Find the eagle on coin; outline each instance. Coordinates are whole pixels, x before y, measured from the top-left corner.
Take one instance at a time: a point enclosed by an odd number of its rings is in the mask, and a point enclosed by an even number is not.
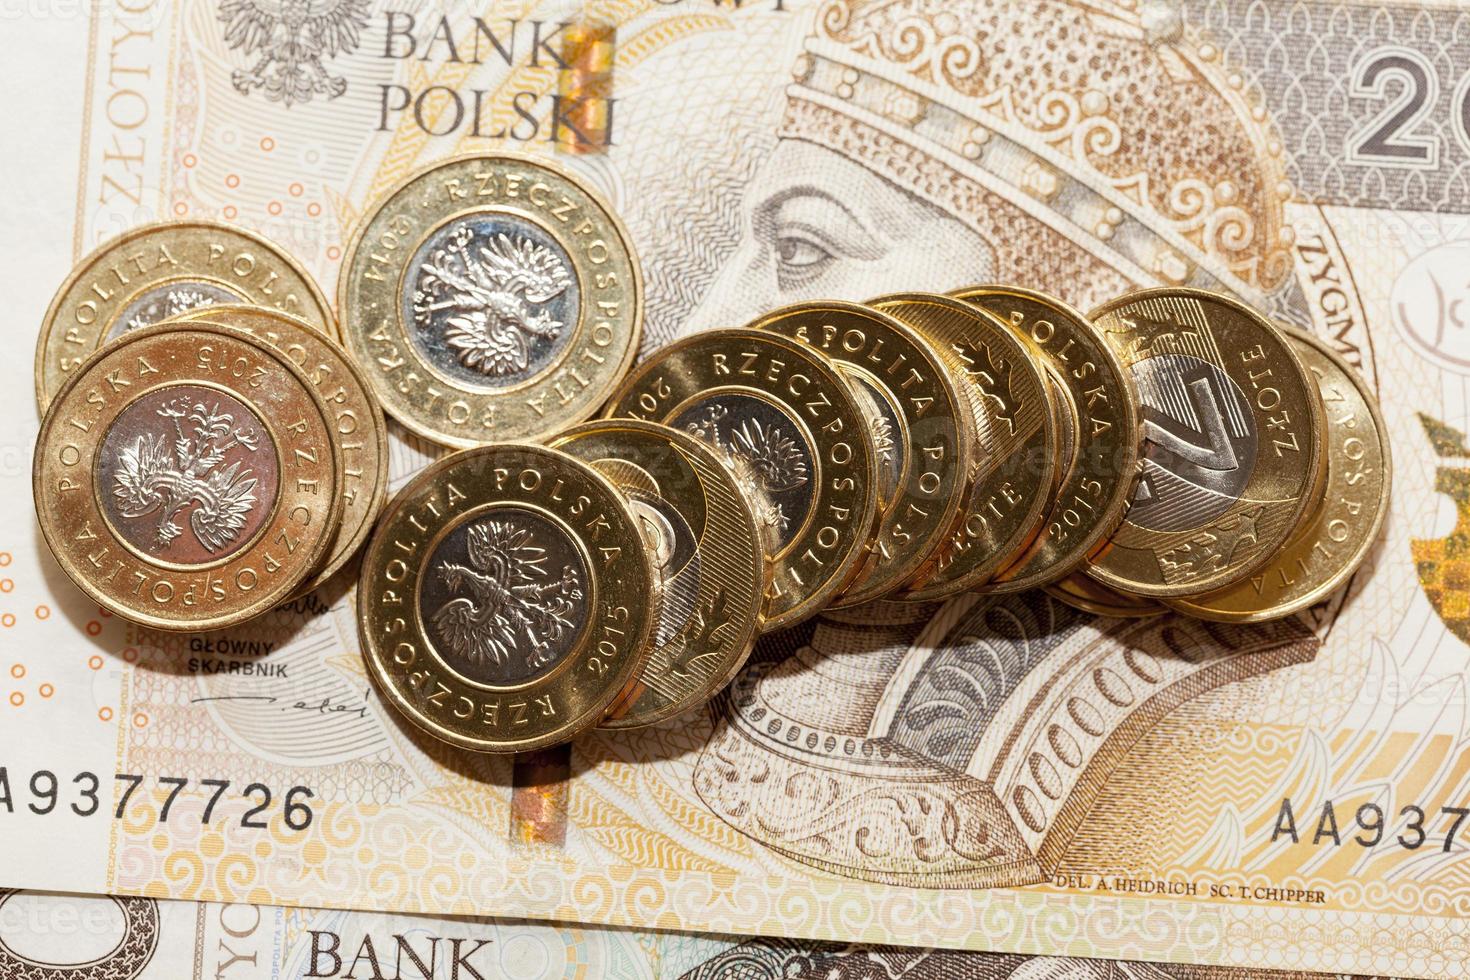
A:
[[[244,95],[261,88],[267,99],[288,105],[309,102],[316,94],[335,99],[346,91],[346,78],[328,73],[322,60],[356,49],[370,17],[370,0],[221,0],[217,18],[225,24],[224,39],[229,46],[247,55],[260,52],[261,58],[251,69],[234,71],[232,85]]]
[[[564,324],[539,307],[567,291],[574,279],[564,260],[549,248],[521,236],[512,237],[502,232],[481,243],[468,225],[457,229],[446,248],[436,250],[421,269],[414,297],[415,318],[420,328],[433,328],[435,314],[448,310],[444,338],[464,366],[489,376],[500,377],[524,372],[530,364],[532,338],[556,339]]]
[[[171,422],[177,436],[170,447],[167,435],[148,431],[120,451],[112,489],[122,517],[134,519],[161,512],[153,541],[158,550],[168,546],[183,532],[176,519],[193,504],[187,521],[199,543],[212,554],[235,540],[245,526],[256,499],[257,481],[250,469],[241,470],[241,460],[221,467],[227,453],[239,446],[253,451],[259,448],[259,436],[249,428],[234,428],[232,415],[187,399],[176,399],[161,406],[156,413]]]
[[[563,567],[560,578],[548,581],[545,550],[536,544],[532,531],[511,521],[484,520],[467,528],[466,549],[470,566],[442,560],[436,568],[441,580],[452,593],[465,593],[447,601],[431,615],[433,624],[451,651],[472,663],[502,665],[514,655],[524,653],[525,665],[535,670],[555,659],[554,645],[576,627],[571,616],[583,595],[579,573],[570,565]]]

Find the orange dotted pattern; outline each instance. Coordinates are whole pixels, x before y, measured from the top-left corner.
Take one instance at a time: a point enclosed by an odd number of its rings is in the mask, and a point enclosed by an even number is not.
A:
[[[27,705],[51,700],[57,695],[57,685],[53,680],[31,678],[32,670],[26,663],[14,662],[5,667],[5,672],[18,689],[0,692],[1,704],[7,704],[15,709],[24,709]],[[86,634],[96,637],[102,633],[104,620],[112,618],[111,613],[97,606],[96,618],[88,621],[84,627]],[[87,656],[85,663],[92,672],[101,671],[107,662],[104,657],[95,653]],[[32,607],[35,620],[44,622],[51,618],[52,611],[49,605],[43,603]],[[0,594],[12,594],[18,585],[13,577],[0,575]],[[13,628],[19,622],[16,613],[7,611],[0,614],[0,627]],[[112,707],[103,707],[98,710],[98,718],[103,722],[111,722],[115,713]],[[14,561],[12,553],[0,550],[0,569],[11,567]],[[134,723],[147,725],[147,718],[140,714]],[[133,661],[139,656],[137,650],[130,648]]]
[[[208,178],[215,192],[224,191],[224,197],[235,199],[220,205],[218,215],[226,221],[241,221],[251,225],[250,213],[259,207],[260,224],[268,224],[267,219],[316,222],[328,213],[323,200],[311,200],[312,192],[308,184],[299,179],[283,180],[280,184],[264,187],[252,183],[246,172],[232,169],[222,177]],[[271,166],[278,167],[285,160],[299,160],[310,170],[320,162],[321,153],[310,146],[297,149],[284,144],[274,134],[259,137],[256,146],[261,155],[276,157]],[[191,210],[208,211],[186,191],[171,207],[176,215],[183,216]],[[201,160],[195,152],[187,152],[178,157],[181,176],[200,171]],[[333,263],[340,262],[344,252],[340,244],[330,244],[325,251],[326,260]],[[236,142],[232,135],[226,142],[232,146]]]
[[[25,690],[12,690],[5,694],[5,701],[14,708],[21,708],[26,705],[29,693]],[[10,665],[7,672],[10,678],[15,682],[25,681],[31,672],[26,664],[17,662]],[[55,685],[50,682],[42,682],[34,689],[41,699],[50,699],[55,693]],[[0,593],[7,594],[14,592],[17,584],[12,577],[4,576],[0,578]],[[8,611],[0,614],[0,626],[7,628],[14,627],[18,620],[14,613]],[[7,551],[0,551],[0,568],[7,568],[13,564],[13,554]],[[43,604],[35,607],[34,612],[37,619],[42,620],[49,618],[50,608]]]

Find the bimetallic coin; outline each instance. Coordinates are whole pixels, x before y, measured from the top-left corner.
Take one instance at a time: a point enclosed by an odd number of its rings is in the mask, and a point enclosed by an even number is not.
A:
[[[753,511],[734,476],[711,446],[689,434],[657,424],[626,419],[587,422],[554,438],[550,444],[595,467],[623,493],[639,523],[660,579],[660,612],[646,660],[630,698],[614,708],[601,727],[632,728],[655,724],[701,704],[726,685],[747,659],[760,627],[766,577],[763,543]]]
[[[974,439],[970,407],[938,352],[911,328],[885,314],[853,303],[821,302],[784,307],[758,319],[750,327],[775,332],[807,344],[834,360],[861,394],[867,396],[878,409],[869,414],[881,488],[877,531],[869,552],[834,607],[852,606],[878,598],[925,574],[928,567],[938,561],[940,546],[957,520]]]
[[[982,586],[1026,549],[1038,533],[1051,493],[1059,443],[1053,406],[1048,397],[1044,375],[1023,342],[995,315],[968,303],[938,294],[906,293],[880,297],[867,304],[911,326],[938,351],[967,396],[974,423],[976,451],[972,453],[959,517],[927,573],[900,595],[911,600],[937,599]]]
[[[358,591],[358,619],[364,658],[385,699],[426,732],[451,744],[488,753],[524,751],[561,742],[596,724],[637,678],[658,612],[652,566],[635,518],[614,486],[594,468],[556,450],[531,445],[499,444],[450,455],[428,466],[393,497],[365,554]]]
[[[1059,485],[1046,514],[1043,532],[1017,562],[1002,570],[984,589],[999,592],[1018,591],[1062,579],[1101,549],[1122,518],[1136,472],[1141,436],[1136,389],[1120,358],[1081,314],[1046,294],[1017,287],[989,285],[969,288],[954,295],[998,315],[1022,338],[1057,383],[1066,421],[1060,430],[1070,438],[1060,457],[1069,463],[1059,469]]]
[[[1042,587],[1047,594],[1075,608],[1091,614],[1119,618],[1148,618],[1163,614],[1168,609],[1157,600],[1126,595],[1096,581],[1079,571]]]
[[[334,421],[333,432],[343,463],[339,485],[343,501],[342,519],[324,562],[300,589],[303,594],[323,584],[352,558],[369,535],[385,498],[388,482],[388,451],[386,422],[360,368],[334,344],[302,320],[271,309],[239,305],[222,305],[186,312],[174,322],[207,322],[243,330],[286,355],[307,375]]]
[[[1320,400],[1286,337],[1257,313],[1227,297],[1192,288],[1165,288],[1140,291],[1106,304],[1089,316],[1131,372],[1138,391],[1145,437],[1140,474],[1122,524],[1112,534],[1108,548],[1086,565],[1087,574],[1123,593],[1161,598],[1192,595],[1224,588],[1247,577],[1271,559],[1297,527],[1319,475]]]
[[[547,163],[508,155],[456,158],[413,174],[371,209],[348,249],[339,286],[339,307],[347,347],[365,368],[385,409],[413,432],[441,443],[459,447],[544,436],[593,415],[621,379],[637,351],[641,325],[641,277],[628,234],[606,204],[574,176]]]
[[[1289,543],[1246,579],[1226,589],[1207,594],[1165,600],[1168,605],[1199,618],[1231,622],[1251,622],[1288,616],[1323,600],[1347,582],[1367,554],[1377,536],[1388,509],[1392,466],[1386,430],[1375,399],[1360,376],[1322,339],[1291,328],[1283,328],[1319,389],[1323,403],[1327,444],[1327,481],[1324,493]]]
[[[84,258],[59,289],[45,315],[37,346],[35,372],[37,405],[42,413],[53,396],[91,353],[127,332],[167,319],[190,309],[220,303],[247,303],[279,309],[300,317],[333,337],[336,331],[326,298],[305,270],[268,240],[240,229],[204,221],[178,221],[141,226],[109,241]]]
[[[332,419],[307,377],[283,354],[239,331],[206,323],[150,326],[98,352],[61,388],[42,421],[33,470],[33,490],[41,530],[63,570],[96,602],[121,617],[162,630],[208,630],[242,622],[289,598],[323,560],[338,528],[343,501],[336,489],[343,466],[333,440]]]
[[[844,378],[829,359],[801,343],[770,332],[744,329],[711,331],[689,336],[656,352],[630,375],[608,404],[607,415],[653,421],[684,430],[713,445],[757,509],[771,567],[764,628],[782,628],[820,611],[849,581],[866,551],[875,524],[877,471],[869,424]]]

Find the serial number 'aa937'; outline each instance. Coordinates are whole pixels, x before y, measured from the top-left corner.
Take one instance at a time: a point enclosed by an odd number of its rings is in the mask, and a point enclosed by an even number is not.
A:
[[[1430,810],[1415,804],[1405,804],[1398,809],[1396,816],[1390,819],[1387,808],[1375,802],[1366,802],[1351,811],[1344,806],[1341,816],[1331,800],[1324,801],[1319,807],[1298,809],[1289,798],[1283,798],[1270,838],[1272,843],[1282,840],[1319,846],[1343,847],[1355,844],[1363,848],[1397,845],[1407,850],[1416,850],[1439,836],[1431,824]],[[1439,808],[1437,816],[1442,822],[1443,834],[1441,850],[1447,853],[1451,851],[1457,836],[1470,813],[1470,808],[1445,805]]]

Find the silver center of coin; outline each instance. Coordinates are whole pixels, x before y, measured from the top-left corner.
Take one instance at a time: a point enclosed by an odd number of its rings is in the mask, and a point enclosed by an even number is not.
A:
[[[653,642],[656,646],[663,646],[686,634],[698,595],[701,571],[697,543],[692,530],[681,514],[664,498],[631,488],[623,487],[631,508],[639,519],[640,526],[660,575],[662,587],[660,613]]]
[[[420,613],[434,645],[450,667],[471,681],[499,685],[520,684],[546,673],[576,648],[588,620],[587,592],[590,572],[575,542],[565,530],[542,515],[517,507],[501,507],[452,529],[437,545],[426,567],[419,593]]]
[[[488,213],[456,218],[425,239],[409,263],[402,312],[412,342],[433,367],[464,386],[492,390],[528,381],[552,365],[574,336],[581,307],[579,286],[570,256],[553,236],[533,222],[512,214]]]
[[[721,450],[725,462],[757,511],[757,519],[766,525],[780,550],[786,548],[802,528],[816,493],[812,482],[815,454],[798,422],[779,407],[759,398],[737,392],[719,392],[690,404],[668,423],[685,430]]]
[[[867,410],[877,464],[879,500],[880,507],[886,509],[896,497],[905,474],[903,452],[907,447],[901,412],[883,386],[873,380],[862,370],[842,364],[843,372],[852,384],[855,395]]]
[[[1142,473],[1127,519],[1135,525],[1160,532],[1170,532],[1205,526],[1239,500],[1253,475],[1259,438],[1248,402],[1234,381],[1215,363],[1189,354],[1165,354],[1139,361],[1131,368],[1140,396],[1146,438]]]
[[[104,511],[117,533],[143,555],[178,564],[207,564],[235,554],[249,542],[271,512],[279,485],[278,460],[269,430],[249,407],[229,394],[201,386],[178,385],[157,389],[135,400],[121,411],[104,437],[99,458],[98,487]]]
[[[113,321],[105,338],[108,342],[128,332],[177,316],[194,309],[219,304],[241,303],[247,301],[244,297],[222,286],[208,281],[182,280],[157,285],[144,291],[130,301]]]

